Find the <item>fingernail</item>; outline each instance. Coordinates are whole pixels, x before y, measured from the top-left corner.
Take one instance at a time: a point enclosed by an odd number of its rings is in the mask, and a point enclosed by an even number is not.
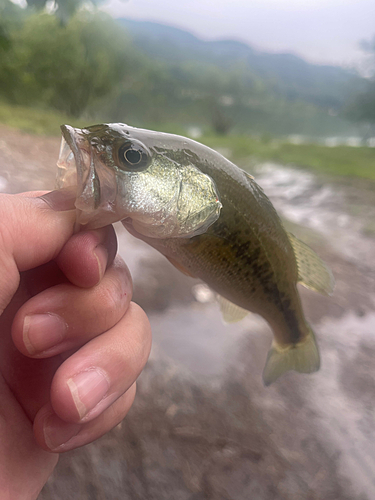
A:
[[[70,187],[58,190],[52,191],[40,197],[38,197],[48,204],[51,209],[55,211],[62,211],[73,210],[75,207],[74,203],[76,198],[76,187]]]
[[[27,315],[24,320],[23,331],[23,339],[25,347],[31,355],[44,351],[59,344],[65,337],[67,329],[67,325],[62,318],[54,314],[45,314]]]
[[[50,415],[45,421],[43,429],[45,441],[47,446],[50,450],[54,450],[60,447],[65,444],[71,439],[78,434],[81,428],[80,424],[75,424],[67,423],[63,421],[55,415]]]
[[[80,418],[81,419],[101,401],[106,395],[110,386],[108,377],[101,369],[92,369],[78,374],[68,380],[67,383]]]

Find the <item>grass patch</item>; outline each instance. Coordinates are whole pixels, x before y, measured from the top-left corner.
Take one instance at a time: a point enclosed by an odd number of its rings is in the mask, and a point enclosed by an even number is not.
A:
[[[322,174],[328,175],[360,178],[375,181],[375,148],[341,146],[331,147],[315,144],[305,144],[297,145],[275,140],[268,137],[260,139],[249,136],[215,136],[205,135],[199,141],[215,149],[226,149],[232,153],[231,159],[244,169],[252,163],[270,160],[285,164],[293,164],[301,168],[306,168]],[[13,106],[0,102],[0,123],[15,128],[39,135],[60,135],[60,125],[66,123],[79,127],[86,126],[92,123],[92,119],[75,119],[54,111]],[[158,126],[154,129],[186,135],[182,127],[170,123],[163,126]]]
[[[61,134],[60,129],[60,125],[66,123],[79,127],[79,126],[88,125],[81,120],[74,119],[55,111],[30,108],[19,106],[15,106],[3,103],[0,102],[0,123],[8,126],[14,128],[39,135],[58,136]]]
[[[201,141],[215,149],[228,148],[233,152],[232,160],[243,166],[251,158],[257,161],[263,161],[270,160],[285,164],[293,164],[299,167],[306,168],[324,174],[340,176],[358,177],[375,181],[375,148],[342,146],[332,147],[315,144],[302,144],[298,145],[277,141],[268,140],[264,141],[249,137],[239,136],[229,136],[225,137],[205,136]]]

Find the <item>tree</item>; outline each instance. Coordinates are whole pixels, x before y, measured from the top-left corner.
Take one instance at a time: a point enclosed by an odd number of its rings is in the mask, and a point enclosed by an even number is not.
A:
[[[11,44],[11,40],[10,31],[14,29],[19,29],[25,17],[25,13],[23,9],[13,3],[9,0],[0,0],[0,52],[9,49]]]
[[[53,5],[48,5],[55,14],[62,24],[67,24],[68,22],[80,8],[80,7],[89,5],[96,6],[103,2],[105,0],[53,0]],[[26,0],[28,6],[38,11],[44,10],[49,2],[49,0]]]
[[[367,72],[369,76],[363,83],[362,89],[354,97],[347,107],[346,112],[346,116],[353,121],[363,122],[368,124],[370,128],[370,134],[375,126],[375,37],[371,40],[362,42],[361,45],[362,49],[368,54]]]
[[[109,93],[122,79],[126,73],[130,63],[129,48],[130,43],[126,34],[110,17],[100,13],[78,12],[64,27],[53,15],[43,14],[35,14],[28,17],[24,23],[22,29],[12,33],[11,49],[5,52],[0,61],[0,92],[8,101],[18,104],[52,107],[73,116],[79,116],[97,99]]]
[[[363,90],[360,93],[356,95],[352,102],[348,105],[347,112],[348,117],[354,121],[373,123],[375,126],[375,80],[370,80],[365,83]]]

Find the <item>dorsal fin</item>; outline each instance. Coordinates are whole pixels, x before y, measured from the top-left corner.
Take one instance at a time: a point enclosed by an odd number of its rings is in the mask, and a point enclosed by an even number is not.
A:
[[[289,232],[288,236],[293,248],[297,262],[300,283],[307,288],[311,289],[325,295],[332,295],[335,284],[333,274],[329,268],[311,248]]]
[[[254,179],[254,177],[246,171],[244,171],[245,175],[251,180],[253,181]]]
[[[220,295],[216,294],[216,298],[219,304],[222,315],[224,322],[228,323],[232,323],[237,322],[243,319],[250,312],[234,304]]]

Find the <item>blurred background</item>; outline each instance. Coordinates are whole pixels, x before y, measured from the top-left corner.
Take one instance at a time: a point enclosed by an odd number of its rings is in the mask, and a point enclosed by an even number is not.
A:
[[[328,299],[300,289],[305,312],[316,333],[321,350],[322,369],[310,377],[290,372],[268,389],[262,386],[261,375],[272,336],[267,324],[254,314],[235,324],[224,325],[212,294],[204,285],[179,273],[159,254],[117,227],[120,251],[132,273],[135,287],[134,298],[149,314],[155,342],[150,360],[139,380],[136,403],[123,423],[96,443],[62,456],[56,471],[40,495],[41,500],[115,500],[119,499],[164,500],[301,500],[370,500],[375,498],[375,32],[373,0],[231,0],[158,0],[83,2],[76,0],[0,0],[0,192],[14,193],[32,189],[53,189],[61,123],[79,126],[118,121],[135,126],[183,134],[211,146],[254,175],[283,218],[286,227],[310,245],[330,264],[336,279],[336,293]]]

